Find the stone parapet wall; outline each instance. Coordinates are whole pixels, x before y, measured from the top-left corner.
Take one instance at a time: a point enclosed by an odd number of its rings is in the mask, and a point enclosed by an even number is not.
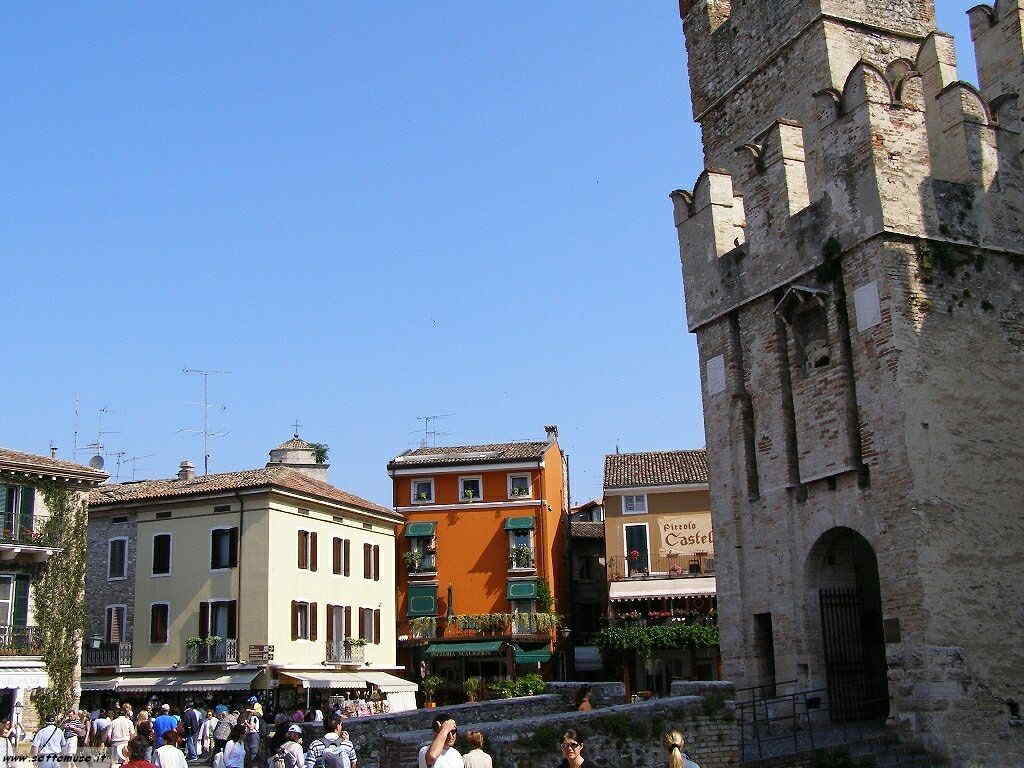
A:
[[[670,685],[670,693],[672,697],[683,696],[704,696],[711,697],[715,696],[731,700],[735,697],[735,687],[732,682],[724,681],[695,681],[673,680]]]
[[[626,699],[625,685],[621,682],[550,682],[547,686],[549,691],[560,695],[570,705],[574,703],[576,695],[583,686],[590,686],[590,703],[596,708],[625,703]]]
[[[595,763],[643,768],[663,768],[667,758],[661,739],[666,731],[679,730],[687,737],[687,754],[703,768],[732,768],[739,765],[739,730],[732,705],[712,698],[689,696],[668,698],[607,707],[584,713],[573,711],[527,717],[505,721],[459,723],[460,739],[469,730],[480,730],[486,737],[485,751],[492,755],[495,765],[504,768],[529,768],[557,763],[561,759],[557,746],[563,733],[570,728],[579,731],[586,741],[585,752]],[[419,748],[431,739],[431,731],[424,730],[386,735],[379,768],[413,768]]]

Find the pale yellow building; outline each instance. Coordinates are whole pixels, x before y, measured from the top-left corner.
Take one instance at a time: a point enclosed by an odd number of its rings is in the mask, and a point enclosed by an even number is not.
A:
[[[317,464],[313,446],[295,437],[274,449],[265,468],[198,477],[186,461],[175,478],[104,486],[93,494],[90,507],[91,570],[87,582],[92,633],[83,660],[87,672],[82,687],[103,695],[137,693],[163,696],[220,690],[273,689],[290,694],[320,688],[351,696],[378,690],[388,695],[393,709],[406,707],[416,686],[397,677],[395,625],[395,529],[403,520],[399,514],[326,483],[327,464]]]

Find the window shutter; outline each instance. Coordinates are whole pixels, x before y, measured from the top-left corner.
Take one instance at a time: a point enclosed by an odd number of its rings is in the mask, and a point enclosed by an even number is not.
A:
[[[218,549],[218,542],[220,531],[215,530],[211,532],[211,553],[210,568],[213,569],[219,566],[224,567],[218,563],[217,553]]]
[[[33,516],[35,493],[35,489],[27,486],[22,486],[20,492],[19,529],[23,535],[28,532],[33,530]]]
[[[235,600],[227,601],[227,637],[232,639],[237,638],[237,622],[236,618],[237,614],[237,603]]]
[[[308,565],[307,559],[308,547],[307,549],[308,535],[307,531],[300,530],[298,533],[298,569],[306,569]]]
[[[374,644],[380,644],[381,640],[381,611],[378,609],[373,611],[373,640]]]
[[[343,542],[343,570],[345,576],[350,576],[351,544],[350,540],[346,539]]]
[[[335,536],[332,541],[332,569],[334,574],[342,574],[342,550],[341,539]]]
[[[22,627],[27,625],[29,598],[29,590],[30,578],[28,574],[16,574],[14,582],[14,586],[13,625]]]
[[[366,632],[365,609],[359,608],[359,628],[358,626],[359,633],[359,639],[366,639]]]
[[[199,622],[199,631],[198,633],[200,637],[206,637],[209,633],[210,609],[210,604],[204,601],[200,603]]]
[[[317,533],[315,532],[309,533],[310,541],[309,570],[313,571],[317,571]]]
[[[291,640],[298,640],[298,610],[297,601],[292,600],[291,603]]]
[[[240,530],[236,526],[235,528],[230,529],[229,542],[229,567],[238,567],[239,543]]]
[[[334,634],[334,619],[336,607],[328,604],[326,607],[326,639],[328,644],[333,643],[335,639]]]
[[[364,542],[363,547],[363,575],[364,579],[370,579],[372,576],[371,570],[372,566],[372,549],[370,544]]]
[[[373,545],[373,578],[376,582],[380,580],[380,549],[379,545]]]
[[[344,609],[344,635],[346,639],[350,639],[352,635],[351,607],[347,605]]]
[[[317,641],[318,617],[318,604],[314,602],[309,604],[309,640],[313,641]]]

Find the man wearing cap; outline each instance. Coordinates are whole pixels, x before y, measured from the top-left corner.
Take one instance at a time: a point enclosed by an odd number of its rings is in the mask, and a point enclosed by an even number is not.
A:
[[[303,732],[302,727],[297,724],[293,724],[288,727],[286,734],[286,739],[279,749],[278,754],[283,758],[286,768],[302,768],[305,761],[305,756],[301,744]]]
[[[165,703],[161,707],[161,714],[153,720],[153,725],[155,740],[155,747],[159,748],[164,745],[163,734],[169,730],[176,730],[178,720],[170,714],[170,705]]]

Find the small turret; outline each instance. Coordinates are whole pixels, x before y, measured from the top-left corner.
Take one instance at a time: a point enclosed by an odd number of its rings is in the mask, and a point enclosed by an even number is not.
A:
[[[270,458],[266,467],[283,466],[292,468],[314,479],[327,482],[329,463],[318,463],[316,449],[314,445],[305,441],[296,433],[293,437],[270,451]]]

